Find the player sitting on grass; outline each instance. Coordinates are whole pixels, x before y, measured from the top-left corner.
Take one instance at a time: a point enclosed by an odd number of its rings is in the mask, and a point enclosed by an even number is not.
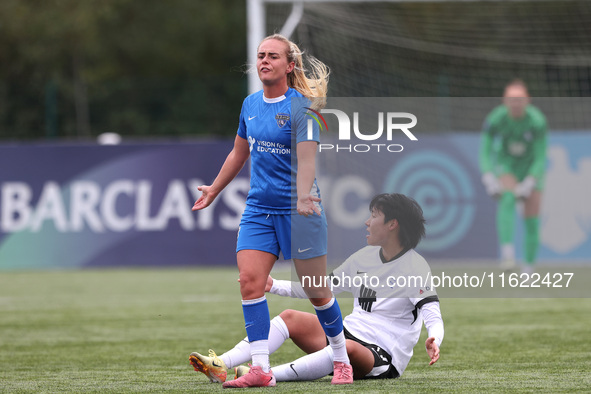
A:
[[[351,256],[330,275],[335,294],[345,291],[354,294],[354,310],[344,320],[347,352],[353,368],[354,379],[383,378],[396,378],[402,374],[409,362],[419,338],[423,320],[428,331],[426,349],[431,365],[439,359],[439,347],[445,334],[436,291],[427,280],[430,275],[429,265],[414,249],[425,233],[423,210],[414,200],[401,194],[380,194],[373,198],[370,204],[371,217],[365,222],[368,231],[367,240],[368,245]],[[333,371],[333,353],[317,317],[310,313],[292,310],[285,310],[271,321],[269,340],[269,352],[274,353],[288,337],[300,348],[308,354],[292,362],[271,368],[277,381],[312,380],[326,376]],[[207,375],[211,381],[224,382],[227,377],[227,369],[235,367],[237,377],[247,372],[249,368],[239,365],[250,360],[250,345],[246,337],[232,349],[218,357],[211,349],[207,357],[195,352],[190,355],[190,362],[196,370]],[[274,279],[269,275],[266,291],[276,295],[307,298],[299,283]]]

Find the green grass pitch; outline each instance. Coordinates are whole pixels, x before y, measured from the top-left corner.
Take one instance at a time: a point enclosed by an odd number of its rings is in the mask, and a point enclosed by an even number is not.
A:
[[[0,392],[34,393],[47,392],[125,393],[130,392],[222,392],[221,384],[210,384],[204,375],[194,372],[187,359],[191,351],[207,352],[210,347],[221,354],[245,336],[236,269],[181,269],[159,270],[132,270],[97,270],[0,273]],[[322,392],[518,392],[571,392],[591,390],[591,299],[476,299],[444,298],[440,304],[446,326],[440,361],[430,368],[424,348],[425,328],[409,367],[401,378],[387,381],[358,381],[348,387],[331,387],[329,377],[312,382],[278,383],[277,388],[251,389],[247,392],[280,392],[299,393]],[[313,311],[308,301],[268,295],[272,317],[287,308]],[[271,359],[273,365],[289,361],[303,355],[289,340]],[[351,298],[342,298],[340,302],[344,315],[351,311]]]

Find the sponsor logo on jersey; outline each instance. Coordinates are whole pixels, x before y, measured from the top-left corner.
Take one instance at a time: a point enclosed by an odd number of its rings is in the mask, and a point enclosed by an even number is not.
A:
[[[359,304],[362,309],[367,312],[371,312],[373,303],[377,301],[376,296],[377,292],[375,290],[365,287],[363,284],[360,289]]]
[[[251,149],[251,153],[253,148],[256,141],[256,151],[265,153],[285,155],[290,155],[290,149],[283,144],[274,141],[258,140],[255,141],[253,137],[252,142],[250,149]],[[249,137],[249,143],[251,138]]]

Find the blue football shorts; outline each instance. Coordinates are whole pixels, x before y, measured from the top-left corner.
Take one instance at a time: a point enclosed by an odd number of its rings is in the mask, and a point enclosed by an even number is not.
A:
[[[327,222],[323,209],[321,216],[314,214],[307,217],[295,213],[291,214],[270,214],[247,211],[243,212],[238,232],[236,251],[245,250],[258,250],[267,252],[279,257],[279,252],[283,254],[284,259],[307,259],[324,255],[327,251]]]

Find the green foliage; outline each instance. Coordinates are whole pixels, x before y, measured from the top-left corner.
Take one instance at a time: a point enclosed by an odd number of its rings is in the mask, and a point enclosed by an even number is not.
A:
[[[246,62],[246,0],[1,0],[0,5],[0,140],[52,138],[91,138],[102,132],[117,132],[129,138],[151,137],[230,136],[235,134],[241,103],[247,93]],[[362,96],[427,97],[498,97],[505,83],[517,76],[527,81],[532,97],[587,97],[591,91],[591,76],[588,20],[591,10],[590,2],[549,0],[545,1],[453,1],[433,2],[417,1],[362,4],[345,2],[307,2],[304,15],[292,38],[309,54],[315,55],[331,67],[332,77],[329,93],[336,97]],[[292,4],[281,2],[267,6],[267,32],[278,31],[289,14]]]
[[[221,354],[245,336],[236,269],[198,269],[142,270],[137,269],[2,273],[0,282],[0,391],[25,393],[54,392],[126,393],[131,392],[222,392],[221,385],[211,384],[205,376],[194,372],[188,363],[188,354],[193,351],[207,352],[210,347]],[[430,367],[424,349],[425,329],[415,349],[415,354],[401,379],[385,381],[357,381],[349,387],[331,387],[329,377],[312,382],[279,383],[272,391],[293,393],[330,392],[384,393],[389,392],[560,392],[587,391],[591,384],[591,343],[587,338],[591,312],[591,301],[587,299],[444,299],[441,306],[445,324],[445,336],[439,361]],[[270,295],[269,301],[272,317],[288,307],[313,312],[309,302]],[[290,361],[304,354],[289,341],[270,357],[273,365]],[[344,314],[351,312],[351,298],[343,298],[340,302]],[[249,389],[252,393],[266,392],[270,389]],[[286,279],[290,272],[279,273]]]
[[[47,113],[52,107],[56,108],[56,127],[58,137],[74,137],[80,135],[80,122],[87,122],[93,135],[109,130],[126,135],[152,135],[175,136],[191,134],[234,134],[236,121],[246,89],[246,81],[240,68],[246,58],[246,21],[244,1],[149,0],[145,1],[119,0],[7,0],[0,2],[0,138],[37,138],[46,135]],[[58,94],[47,97],[49,84],[56,86]],[[88,107],[89,118],[85,119],[80,110],[80,105]],[[225,110],[230,110],[235,116],[224,116]]]

